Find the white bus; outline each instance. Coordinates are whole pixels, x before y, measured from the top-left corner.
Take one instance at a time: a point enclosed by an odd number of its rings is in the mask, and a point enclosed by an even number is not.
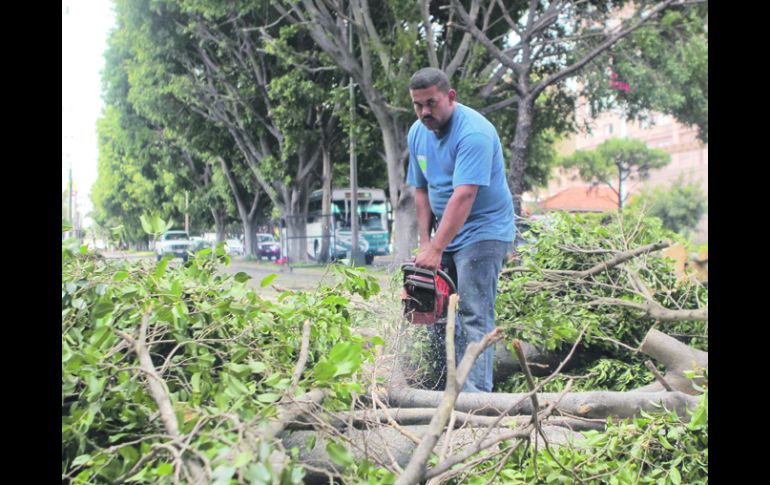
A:
[[[317,190],[310,194],[307,223],[308,253],[312,259],[322,259],[324,248],[328,250],[327,259],[333,260],[346,257],[351,248],[351,191],[347,189],[333,189],[331,200],[331,214],[324,214],[322,208],[322,190]],[[358,188],[358,218],[359,250],[365,254],[366,264],[371,264],[376,255],[390,255],[390,223],[391,217],[390,204],[383,189],[365,188]],[[329,239],[324,246],[323,235],[323,221],[329,221]]]

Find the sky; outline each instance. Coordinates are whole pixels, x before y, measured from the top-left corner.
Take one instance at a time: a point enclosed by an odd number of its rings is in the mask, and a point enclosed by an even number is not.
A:
[[[91,188],[97,177],[97,161],[98,153],[96,123],[102,112],[101,85],[100,73],[104,65],[104,53],[107,47],[108,33],[115,24],[112,0],[62,0],[62,190],[66,189],[70,166],[77,195],[78,208],[82,214],[86,214],[94,208],[89,196]],[[90,221],[86,219],[83,226],[88,225]]]

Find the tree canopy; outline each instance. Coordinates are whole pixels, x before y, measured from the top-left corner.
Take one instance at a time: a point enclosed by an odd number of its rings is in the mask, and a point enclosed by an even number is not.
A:
[[[594,184],[605,184],[613,190],[618,196],[618,207],[622,208],[628,196],[625,186],[630,177],[635,176],[641,179],[648,177],[651,170],[663,167],[670,162],[671,158],[670,154],[664,150],[648,148],[641,140],[613,138],[605,141],[594,150],[578,150],[570,155],[563,157],[562,164],[568,168],[577,168],[582,179],[590,181]]]

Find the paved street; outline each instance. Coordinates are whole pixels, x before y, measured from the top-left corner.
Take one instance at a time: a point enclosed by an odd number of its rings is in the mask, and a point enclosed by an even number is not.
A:
[[[248,284],[259,294],[269,298],[277,295],[284,290],[298,290],[307,291],[314,290],[323,280],[331,284],[334,273],[324,266],[305,266],[297,267],[285,265],[279,265],[269,261],[250,261],[241,256],[233,256],[229,266],[221,268],[223,272],[234,274],[242,271],[252,277]],[[377,278],[383,287],[389,281],[388,267],[392,261],[392,257],[375,257],[374,264],[368,267]],[[141,259],[154,260],[154,253],[146,252],[102,252],[105,258],[135,260]],[[278,275],[266,289],[261,287],[262,280],[271,274]],[[181,259],[176,258],[171,262],[175,265],[181,263]]]

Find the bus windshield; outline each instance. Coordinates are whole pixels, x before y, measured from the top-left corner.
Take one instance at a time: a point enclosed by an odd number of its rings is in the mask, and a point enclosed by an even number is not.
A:
[[[359,217],[358,220],[360,229],[367,231],[386,231],[386,220],[383,216],[386,209],[385,202],[380,201],[370,202],[361,202],[358,208]],[[350,229],[349,206],[349,202],[338,200],[332,202],[335,221],[338,228],[343,229]]]

